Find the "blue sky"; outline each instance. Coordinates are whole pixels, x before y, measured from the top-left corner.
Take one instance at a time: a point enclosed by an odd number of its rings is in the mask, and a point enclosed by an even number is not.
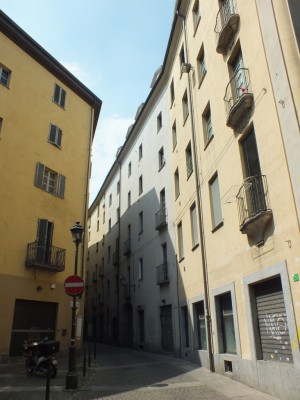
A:
[[[90,204],[93,200],[114,160],[117,149],[123,144],[127,130],[133,121],[138,106],[145,100],[149,93],[151,80],[155,71],[163,62],[172,24],[175,0],[49,0],[0,0],[0,8],[16,23],[78,78],[103,101],[103,105],[93,146],[92,161],[93,165],[90,190]]]

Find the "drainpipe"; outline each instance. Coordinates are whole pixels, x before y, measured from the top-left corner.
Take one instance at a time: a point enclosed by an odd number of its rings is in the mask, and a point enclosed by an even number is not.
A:
[[[209,371],[213,372],[215,371],[213,358],[212,345],[211,322],[211,314],[209,296],[209,291],[208,274],[206,253],[205,240],[203,217],[203,213],[201,191],[199,176],[199,168],[196,144],[194,113],[192,95],[192,88],[190,75],[188,71],[188,85],[189,99],[191,111],[192,139],[193,155],[194,155],[193,160],[195,167],[196,198],[198,213],[198,219],[200,239],[201,256],[205,303],[207,342]],[[185,47],[187,63],[189,63],[189,59],[187,41],[186,27],[185,20],[185,16],[179,13],[178,9],[176,10],[177,15],[182,18],[184,35],[184,47]]]

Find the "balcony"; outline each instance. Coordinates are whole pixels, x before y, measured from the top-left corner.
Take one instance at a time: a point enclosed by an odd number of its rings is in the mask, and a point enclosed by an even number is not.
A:
[[[26,267],[30,267],[35,269],[39,269],[54,272],[59,272],[64,271],[65,267],[65,258],[66,250],[64,249],[52,246],[39,246],[36,241],[28,244],[27,249],[27,257],[25,263]]]
[[[249,119],[251,114],[254,103],[254,97],[252,92],[250,79],[249,70],[245,68],[239,68],[233,77],[227,85],[224,100],[227,117],[226,125],[234,129],[238,128],[241,125],[247,120]]]
[[[127,239],[124,243],[124,254],[125,256],[129,256],[131,253],[131,243],[130,239]]]
[[[226,54],[228,50],[232,45],[237,31],[239,27],[239,22],[240,18],[237,12],[236,0],[225,0],[222,5],[218,12],[216,20],[215,30],[217,37],[217,42],[216,51],[221,54]]]
[[[113,255],[112,261],[114,266],[118,266],[119,264],[119,254],[118,252],[114,252]]]
[[[168,268],[168,263],[164,263],[156,267],[156,281],[157,285],[165,285],[169,283]]]
[[[167,224],[167,211],[166,207],[162,207],[155,215],[155,228],[156,230],[160,230],[164,228]]]
[[[246,234],[255,239],[258,246],[263,245],[264,241],[264,234],[269,223],[272,218],[272,211],[270,205],[266,176],[262,175],[260,176],[253,176],[246,178],[237,195],[237,201],[239,217],[240,231],[244,234]]]

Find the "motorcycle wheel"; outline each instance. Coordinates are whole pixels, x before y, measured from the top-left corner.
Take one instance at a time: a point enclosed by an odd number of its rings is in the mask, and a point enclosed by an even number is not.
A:
[[[27,358],[25,364],[26,373],[29,375],[32,375],[34,372],[34,368],[29,358]]]

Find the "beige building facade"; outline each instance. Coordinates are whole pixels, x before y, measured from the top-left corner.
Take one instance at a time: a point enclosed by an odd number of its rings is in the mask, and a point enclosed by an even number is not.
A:
[[[9,356],[21,356],[22,341],[46,337],[60,341],[60,348],[64,353],[68,349],[71,332],[71,298],[64,292],[64,280],[74,272],[75,246],[69,229],[79,220],[84,228],[87,217],[90,161],[90,151],[101,107],[101,100],[81,83],[7,16],[0,11],[0,159],[1,213],[0,271],[2,287],[0,295],[0,335],[1,339],[0,358],[5,359]],[[85,238],[79,249],[78,274],[83,276],[86,243]],[[79,300],[77,332],[78,341],[82,339],[83,300]]]

